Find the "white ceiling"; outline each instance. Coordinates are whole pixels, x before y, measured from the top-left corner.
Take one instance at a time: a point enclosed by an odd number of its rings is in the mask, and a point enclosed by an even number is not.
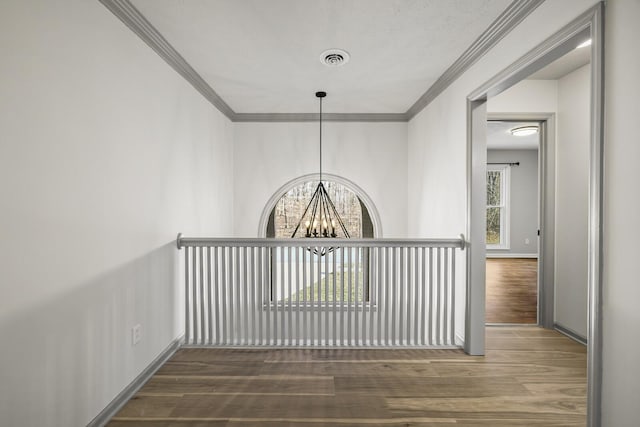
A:
[[[318,107],[314,93],[319,90],[328,91],[324,103],[324,111],[331,113],[405,113],[413,104],[510,4],[510,0],[199,0],[132,0],[133,4],[236,113],[315,113]],[[319,62],[320,53],[329,48],[341,48],[351,53],[351,61],[342,67],[328,68]]]
[[[559,79],[585,65],[590,63],[591,55],[591,50],[588,46],[582,48],[578,48],[571,51],[545,67],[529,76],[528,79],[545,80],[555,80]]]
[[[497,121],[489,121],[487,124],[487,149],[537,149],[539,144],[539,134],[524,136],[515,136],[511,134],[510,130],[514,128],[529,125],[538,125],[538,122],[519,122]]]

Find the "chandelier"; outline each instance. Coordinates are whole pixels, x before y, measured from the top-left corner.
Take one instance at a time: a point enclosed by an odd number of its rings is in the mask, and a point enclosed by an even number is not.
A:
[[[322,238],[350,237],[343,221],[340,217],[333,202],[330,197],[322,180],[322,99],[326,96],[326,92],[320,91],[315,94],[319,101],[320,110],[319,119],[319,182],[297,225],[291,237]]]

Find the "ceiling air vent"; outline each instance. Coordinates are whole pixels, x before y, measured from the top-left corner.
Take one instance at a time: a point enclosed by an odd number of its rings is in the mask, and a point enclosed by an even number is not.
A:
[[[320,61],[325,65],[331,67],[336,67],[341,66],[345,64],[349,61],[350,57],[349,53],[341,49],[330,49],[323,52],[320,56]]]

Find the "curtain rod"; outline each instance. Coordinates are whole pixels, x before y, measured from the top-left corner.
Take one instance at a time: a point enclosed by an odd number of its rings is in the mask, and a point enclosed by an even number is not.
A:
[[[488,162],[487,165],[504,165],[515,166],[519,166],[520,164],[520,162]]]

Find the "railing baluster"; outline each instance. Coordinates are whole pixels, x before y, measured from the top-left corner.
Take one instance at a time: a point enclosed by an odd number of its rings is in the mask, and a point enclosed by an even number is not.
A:
[[[218,345],[220,344],[220,316],[219,289],[219,266],[220,264],[218,254],[218,246],[213,246],[213,292],[214,300],[213,302],[214,306],[213,317],[215,328],[215,344]]]
[[[447,345],[448,335],[449,337],[448,324],[449,315],[448,286],[449,258],[448,249],[444,248],[444,263],[443,294],[443,333],[442,343]]]
[[[391,328],[392,334],[391,345],[398,345],[397,324],[397,316],[398,314],[397,305],[399,293],[398,267],[398,263],[399,251],[396,251],[396,247],[393,247],[392,250],[393,254],[391,262],[392,262],[392,274],[393,280],[391,284],[390,296],[392,300],[391,305],[392,309],[391,314]]]
[[[353,248],[350,247],[348,250],[348,293],[347,316],[347,328],[348,344],[349,346],[353,345],[352,338],[352,318],[351,314],[352,304],[352,268],[352,255]]]
[[[240,292],[240,276],[241,252],[239,247],[235,246],[233,248],[233,282],[232,299],[233,315],[232,322],[233,326],[232,331],[232,345],[239,345],[240,343],[239,339],[241,334],[241,319],[240,306],[239,302],[241,297]]]
[[[314,251],[318,249],[309,248],[309,277],[310,281],[309,286],[310,293],[309,298],[310,302],[309,311],[309,334],[310,338],[309,345],[314,346],[315,344],[314,338],[315,332],[315,320],[314,322],[315,314],[314,304],[315,294],[315,284],[314,280],[316,268],[315,252]]]
[[[450,319],[451,330],[450,345],[455,345],[455,305],[455,289],[456,285],[455,276],[455,263],[456,253],[454,248],[451,248],[451,282],[450,286],[451,292],[451,321]]]
[[[324,323],[325,326],[324,331],[324,345],[329,345],[329,317],[330,319],[329,310],[329,276],[329,255],[330,257],[329,248],[325,247],[322,249],[325,251],[324,262],[325,265],[324,270],[324,318],[325,316]]]
[[[213,341],[213,333],[212,304],[212,274],[211,251],[211,247],[207,246],[206,256],[207,262],[207,322],[207,344],[211,345]]]
[[[249,243],[222,239],[203,239],[201,243],[184,245],[185,345],[298,346],[450,346],[456,344],[456,250],[461,244],[447,244],[394,241],[383,244],[356,240],[347,246],[334,242],[309,247],[265,240],[265,244],[253,240]]]
[[[360,332],[358,341],[358,345],[363,346],[365,343],[365,317],[364,313],[365,309],[364,304],[364,276],[361,272],[363,265],[363,248],[358,248],[357,253],[358,255],[356,259],[358,265],[356,269],[356,283],[358,283],[359,301],[359,305],[358,314],[360,326]]]
[[[185,246],[185,263],[184,265],[185,277],[185,332],[184,339],[187,346],[190,342],[190,308],[191,306],[189,302],[190,289],[189,286],[189,256],[190,248]]]
[[[292,313],[292,261],[293,263],[291,247],[288,247],[287,254],[288,261],[287,264],[288,292],[288,345],[291,346],[293,341],[292,340],[292,329],[293,331]]]
[[[382,325],[382,288],[385,282],[383,264],[384,248],[377,247],[376,249],[378,261],[377,262],[378,271],[376,307],[377,307],[377,345],[380,346],[382,345],[381,335]]]
[[[407,301],[405,309],[406,313],[406,318],[405,323],[406,327],[405,344],[406,346],[410,345],[412,332],[412,324],[411,320],[415,317],[413,312],[413,305],[412,303],[415,299],[413,284],[413,280],[412,273],[413,272],[412,265],[413,248],[406,248],[406,280],[407,296],[406,301]]]
[[[391,271],[390,258],[392,254],[391,248],[387,247],[385,249],[385,283],[383,295],[383,299],[381,302],[381,309],[384,310],[384,338],[385,346],[389,346],[391,344],[390,339],[390,331],[389,326],[390,322],[389,315],[389,290],[391,278]]]
[[[234,293],[235,301],[235,317],[234,321],[235,325],[234,340],[234,345],[242,345],[243,325],[243,307],[242,302],[243,298],[242,293],[243,280],[242,275],[242,266],[244,263],[243,256],[243,248],[239,247],[235,247],[235,253],[236,253],[234,266],[235,268],[235,277],[234,281],[235,287]]]
[[[258,247],[257,250],[257,264],[256,275],[257,283],[255,284],[257,291],[257,307],[258,329],[258,339],[257,343],[260,345],[264,345],[263,338],[263,321],[264,311],[263,306],[264,300],[263,273],[263,254],[264,248]]]
[[[199,305],[200,319],[199,317],[200,335],[200,344],[203,345],[204,344],[205,334],[204,323],[205,325],[204,312],[204,271],[203,254],[204,250],[202,246],[198,248],[199,262],[199,300],[200,304]]]
[[[279,318],[280,330],[280,346],[285,346],[287,336],[286,335],[287,324],[286,303],[286,278],[287,280],[286,272],[286,251],[284,247],[280,247],[280,261],[279,265],[280,271],[280,293],[281,295],[279,300],[279,312],[280,320]]]
[[[271,300],[273,308],[273,337],[274,345],[278,345],[278,335],[279,329],[278,325],[279,321],[279,306],[278,289],[280,285],[279,279],[281,274],[280,261],[279,257],[282,249],[278,247],[272,251],[272,257],[271,266],[273,270],[271,274],[272,279],[271,288],[272,295]]]
[[[368,247],[367,249],[368,257],[368,261],[365,266],[368,272],[367,278],[368,276],[367,285],[368,289],[367,293],[368,297],[369,323],[369,338],[368,345],[373,347],[374,343],[374,297],[376,282],[376,278],[374,273],[376,270],[377,257],[374,251],[374,248]]]
[[[243,261],[242,266],[243,294],[241,304],[243,314],[244,334],[243,341],[245,345],[249,345],[249,303],[250,299],[248,289],[248,272],[247,267],[249,263],[248,252],[248,248],[243,246]]]
[[[228,284],[226,268],[226,259],[227,247],[221,247],[221,259],[220,263],[221,269],[220,281],[221,299],[220,303],[221,313],[221,336],[220,345],[226,345],[227,328],[226,313],[228,305],[226,295],[226,289]]]
[[[263,278],[263,287],[265,295],[265,299],[264,303],[267,309],[266,318],[266,323],[265,336],[267,345],[271,345],[271,338],[272,334],[271,325],[271,316],[273,296],[272,288],[272,284],[274,280],[272,264],[272,248],[265,248],[263,255],[263,267],[264,271]]]
[[[249,327],[249,334],[247,338],[247,345],[255,346],[255,339],[256,333],[255,329],[256,311],[255,301],[256,296],[255,275],[255,248],[251,246],[248,250],[249,261],[247,262],[248,266],[248,274],[247,278],[248,284],[248,313],[249,319],[248,323]]]
[[[333,298],[333,345],[336,346],[337,344],[337,320],[336,299],[336,292],[337,282],[336,277],[337,273],[336,252],[339,249],[335,247],[332,253],[332,264]]]
[[[437,279],[436,283],[437,283],[435,290],[436,294],[437,309],[436,310],[436,344],[441,345],[441,285],[442,287],[441,278],[441,252],[440,248],[437,248],[437,259],[436,263]]]
[[[300,248],[296,247],[294,249],[295,275],[295,279],[293,283],[295,283],[296,306],[295,327],[295,345],[300,347],[300,329],[301,321],[300,316],[301,312],[300,305],[300,295],[299,291],[300,275],[300,261],[299,252]]]
[[[402,308],[404,307],[404,296],[406,284],[405,275],[406,271],[405,264],[405,248],[399,248],[400,256],[398,267],[399,265],[399,294],[398,317],[398,327],[399,331],[398,338],[398,344],[402,346],[404,339],[404,333],[403,329],[404,319],[403,312]]]
[[[345,347],[345,326],[347,323],[345,316],[345,293],[346,289],[345,287],[347,282],[346,278],[345,263],[345,258],[347,247],[343,246],[341,249],[340,258],[341,279],[340,296],[340,345]]]
[[[192,253],[192,323],[192,331],[193,329],[192,343],[196,345],[198,337],[199,334],[197,320],[197,271],[196,267],[197,257],[197,251],[195,247]]]
[[[413,310],[413,345],[418,345],[419,340],[418,339],[420,331],[420,323],[418,315],[420,307],[420,248],[416,247],[413,250],[413,264],[415,268],[413,278],[413,301],[414,305]]]
[[[307,278],[307,265],[308,267],[307,258],[308,251],[302,248],[302,252],[303,264],[302,262],[303,270],[303,288],[302,290],[303,294],[303,298],[305,309],[302,314],[303,314],[303,334],[304,338],[303,343],[304,346],[308,345],[307,337],[309,336],[309,332],[307,327],[307,323],[308,313],[310,313],[308,302],[307,289],[308,285]]]
[[[286,306],[285,302],[286,294],[286,278],[285,261],[286,253],[283,247],[279,247],[280,255],[280,263],[279,263],[281,283],[280,282],[281,288],[281,297],[279,300],[279,304],[281,304],[280,311],[280,325],[281,329],[280,340],[280,345],[284,347],[286,337],[285,333],[286,323]]]
[[[359,279],[360,255],[360,247],[355,248],[354,283],[355,283],[354,296],[354,340],[355,346],[360,346],[359,321],[359,306],[360,284]]]

